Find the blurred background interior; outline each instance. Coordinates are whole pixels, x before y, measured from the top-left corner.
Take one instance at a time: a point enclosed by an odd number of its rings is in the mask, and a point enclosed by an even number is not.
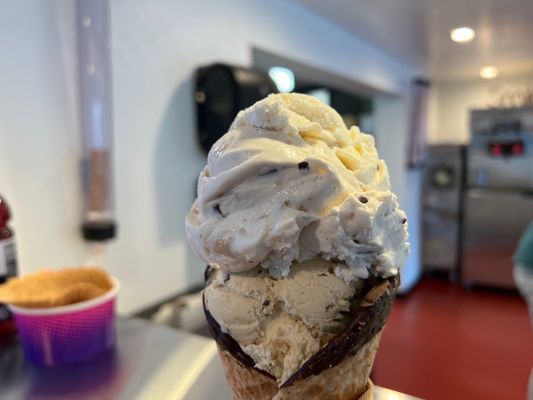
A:
[[[10,204],[16,233],[20,275],[42,268],[101,263],[122,282],[119,312],[206,335],[199,293],[203,283],[204,264],[190,250],[184,232],[184,218],[195,196],[196,182],[212,143],[226,131],[237,112],[270,93],[295,91],[314,95],[337,109],[347,123],[375,136],[380,155],[389,165],[392,185],[409,217],[411,255],[402,273],[402,289],[384,333],[373,376],[376,384],[428,399],[524,399],[533,353],[527,308],[516,289],[511,258],[521,234],[533,217],[533,2],[529,0],[454,0],[324,1],[315,0],[233,1],[111,0],[109,23],[110,47],[91,50],[87,30],[99,20],[76,19],[74,0],[22,0],[0,2],[0,191]],[[101,126],[93,126],[86,115],[101,117]],[[84,74],[98,76],[96,83],[84,81]],[[90,185],[104,188],[94,199]]]

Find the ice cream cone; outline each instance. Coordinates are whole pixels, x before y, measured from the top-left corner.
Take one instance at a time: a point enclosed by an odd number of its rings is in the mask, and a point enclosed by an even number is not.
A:
[[[286,381],[279,385],[273,376],[254,367],[253,362],[230,336],[222,331],[207,309],[205,310],[210,329],[217,343],[221,359],[225,369],[227,380],[233,392],[234,400],[291,400],[295,399],[318,400],[362,400],[369,400],[373,399],[369,377],[377,350],[383,326],[392,306],[398,279],[383,280],[368,292],[362,301],[361,307],[354,316],[353,322],[342,332],[310,359]]]
[[[347,127],[339,113],[310,95],[291,93],[271,95],[239,113],[226,134],[221,137],[209,152],[207,165],[198,178],[198,196],[186,218],[187,237],[196,254],[208,264],[203,302],[208,325],[218,346],[235,399],[305,399],[367,399],[372,397],[369,378],[380,335],[391,308],[399,281],[399,271],[409,254],[407,219],[391,189],[387,166],[379,157],[373,137],[363,133],[356,127]]]
[[[377,351],[380,334],[378,334],[353,356],[348,358],[337,366],[327,369],[323,373],[303,379],[288,387],[280,389],[274,379],[263,374],[257,369],[244,366],[227,351],[219,349],[219,353],[226,373],[227,380],[233,392],[233,400],[247,400],[251,399],[260,400],[322,399],[349,400],[372,400],[372,384],[368,377],[370,373],[375,355]]]

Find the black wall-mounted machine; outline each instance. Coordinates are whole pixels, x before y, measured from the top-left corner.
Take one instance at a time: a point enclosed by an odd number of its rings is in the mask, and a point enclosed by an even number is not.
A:
[[[229,128],[233,120],[239,111],[251,105],[271,93],[277,92],[276,85],[266,73],[249,68],[239,67],[219,63],[215,63],[204,67],[198,68],[195,75],[195,83],[194,100],[196,104],[197,122],[197,128],[200,145],[205,152],[209,151],[211,147]]]

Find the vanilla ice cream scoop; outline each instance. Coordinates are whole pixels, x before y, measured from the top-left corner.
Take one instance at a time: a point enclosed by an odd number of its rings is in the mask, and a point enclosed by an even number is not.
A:
[[[198,186],[198,196],[186,219],[187,236],[195,252],[211,266],[229,273],[248,271],[259,265],[275,277],[288,276],[292,263],[305,261],[317,257],[342,262],[348,269],[334,269],[347,282],[373,275],[387,278],[396,274],[408,255],[406,218],[390,188],[388,172],[384,162],[378,158],[373,137],[360,132],[355,126],[347,129],[341,117],[331,108],[311,96],[300,94],[277,94],[271,95],[238,114],[229,131],[211,148],[207,165],[200,175]]]
[[[219,322],[226,332],[230,334],[242,344],[246,345],[252,343],[259,335],[262,329],[265,318],[272,313],[274,302],[273,282],[265,271],[260,268],[249,272],[238,274],[227,274],[219,270],[212,270],[212,283],[205,289],[204,296],[206,306]]]
[[[276,281],[277,294],[284,305],[285,311],[290,315],[301,320],[312,329],[319,329],[329,332],[337,331],[345,324],[341,313],[350,309],[351,301],[356,294],[356,290],[362,288],[363,280],[352,281],[350,285],[335,275],[335,269],[349,269],[344,265],[336,265],[321,258],[317,258],[291,266],[291,271],[287,278]]]

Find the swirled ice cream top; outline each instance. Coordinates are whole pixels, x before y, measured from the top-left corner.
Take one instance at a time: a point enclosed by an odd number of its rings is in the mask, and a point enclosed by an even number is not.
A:
[[[209,265],[231,273],[246,271],[260,265],[274,276],[286,276],[293,261],[301,262],[317,256],[349,266],[337,271],[346,280],[368,277],[369,273],[386,278],[398,273],[408,254],[406,217],[390,188],[389,176],[385,163],[379,159],[372,136],[360,132],[356,126],[347,129],[339,114],[316,98],[301,94],[272,94],[238,114],[229,131],[211,148],[206,166],[199,176],[198,197],[186,218],[186,230],[189,241],[196,253]]]

